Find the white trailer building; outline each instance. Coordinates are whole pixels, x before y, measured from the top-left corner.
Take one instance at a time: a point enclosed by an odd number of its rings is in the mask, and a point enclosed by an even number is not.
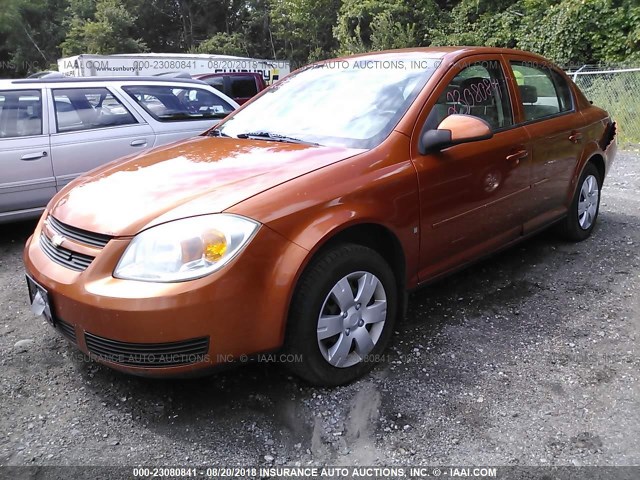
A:
[[[266,83],[270,84],[290,73],[290,65],[288,61],[258,59],[223,55],[142,53],[137,54],[97,55],[85,54],[58,59],[58,70],[66,76],[79,77],[106,76],[149,76],[172,72],[187,72],[193,75],[205,73],[232,72],[256,72],[262,74]]]

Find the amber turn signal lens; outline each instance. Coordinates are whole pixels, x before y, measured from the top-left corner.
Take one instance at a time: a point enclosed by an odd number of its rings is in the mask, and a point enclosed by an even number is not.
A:
[[[219,231],[214,230],[208,232],[203,235],[204,251],[204,258],[209,262],[216,262],[220,260],[227,250],[227,246],[226,237]]]

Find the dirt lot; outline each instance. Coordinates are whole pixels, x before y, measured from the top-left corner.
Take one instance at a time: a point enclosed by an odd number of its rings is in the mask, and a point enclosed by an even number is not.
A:
[[[310,388],[271,364],[259,364],[190,381],[157,381],[128,377],[83,359],[52,328],[29,312],[21,256],[22,247],[34,223],[0,226],[0,465],[80,465],[187,464],[200,465],[317,464],[568,465],[640,465],[640,170],[638,153],[622,152],[605,186],[599,224],[592,238],[580,244],[564,244],[548,232],[411,296],[409,316],[398,325],[388,360],[367,377],[347,387],[330,390]]]

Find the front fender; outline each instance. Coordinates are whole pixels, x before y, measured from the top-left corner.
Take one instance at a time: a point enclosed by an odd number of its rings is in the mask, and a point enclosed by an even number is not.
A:
[[[226,211],[255,219],[309,252],[308,257],[300,267],[301,272],[316,252],[332,238],[347,228],[360,224],[371,224],[383,227],[393,234],[400,243],[405,259],[406,285],[410,286],[417,280],[417,267],[419,256],[419,227],[420,209],[416,171],[409,159],[409,139],[397,133],[397,140],[392,148],[379,148],[304,175],[246,200]]]

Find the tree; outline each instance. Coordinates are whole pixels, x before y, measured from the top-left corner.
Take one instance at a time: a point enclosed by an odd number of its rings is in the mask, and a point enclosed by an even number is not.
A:
[[[274,41],[278,54],[298,65],[319,60],[331,56],[337,47],[337,42],[333,35],[332,28],[336,22],[341,0],[273,0],[271,4],[270,15]]]
[[[69,23],[69,32],[65,40],[61,44],[63,56],[85,53],[100,54],[131,53],[140,52],[146,50],[146,44],[139,38],[132,38],[136,17],[128,11],[122,0],[97,0],[95,4],[95,12],[92,19],[86,19],[79,16],[77,11],[72,17]],[[86,3],[82,1],[82,8],[87,7]]]
[[[640,7],[633,1],[618,2],[613,0],[593,0],[578,2],[564,0],[552,5],[540,0],[523,1],[524,11],[522,25],[518,46],[524,49],[532,50],[548,57],[562,65],[582,65],[588,63],[619,63],[633,59],[640,60]]]
[[[0,76],[22,76],[38,71],[52,68],[59,55],[58,44],[64,33],[59,28],[66,4],[66,0],[3,0],[3,7],[0,11],[0,57],[7,61],[0,70]]]
[[[339,43],[339,52],[345,54],[384,48],[416,46],[425,46],[429,44],[428,26],[434,24],[440,10],[436,3],[432,0],[419,0],[414,4],[407,4],[391,0],[343,0],[339,13],[337,23],[333,30],[335,36]],[[376,45],[372,45],[375,39]]]
[[[240,56],[249,56],[248,47],[242,34],[237,32],[232,34],[229,34],[220,32],[199,44],[198,46],[191,49],[192,52],[197,53],[218,54]]]

